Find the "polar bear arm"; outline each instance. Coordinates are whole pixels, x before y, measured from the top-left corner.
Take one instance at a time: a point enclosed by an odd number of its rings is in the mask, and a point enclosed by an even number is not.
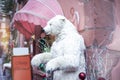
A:
[[[53,69],[52,70],[58,69],[62,69],[64,71],[76,71],[78,69],[79,65],[79,61],[78,58],[79,60],[78,56],[72,55],[64,55],[66,56],[61,56],[53,59],[48,62],[46,66],[46,70],[51,70],[52,67]]]
[[[52,54],[48,53],[40,53],[42,54],[38,54],[33,57],[31,61],[31,65],[34,66],[38,66],[42,63],[46,63],[50,60],[52,59]]]

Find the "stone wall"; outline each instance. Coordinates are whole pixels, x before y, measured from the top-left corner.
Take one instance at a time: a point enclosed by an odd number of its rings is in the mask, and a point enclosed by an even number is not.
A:
[[[86,54],[88,61],[87,59],[88,63],[88,72],[90,76],[88,78],[89,80],[93,80],[99,78],[99,77],[103,77],[107,80],[109,80],[111,79],[110,75],[111,75],[110,73],[112,69],[116,62],[116,56],[109,53],[111,53],[110,49],[109,51],[106,46],[111,42],[111,40],[112,32],[113,32],[115,27],[114,16],[113,2],[108,0],[90,0],[86,3],[85,3],[87,8],[85,8],[85,13],[87,17],[87,19],[85,20],[90,20],[90,21],[86,21],[86,29],[85,32],[82,33],[84,37],[84,35],[88,36],[89,37],[85,37],[86,40],[85,40],[87,44],[87,50]],[[92,19],[93,20],[92,25],[89,26],[89,25],[91,22]],[[92,41],[90,42],[89,43],[88,45],[88,40],[89,41]],[[87,34],[86,32],[91,32]],[[91,13],[92,16],[90,16]],[[93,37],[90,36],[95,36]],[[88,13],[89,10],[89,14]],[[89,19],[90,17],[91,19]],[[89,4],[91,5],[88,5]]]
[[[81,21],[79,26],[80,28],[78,30],[83,37],[84,37],[86,46],[87,46],[86,52],[87,70],[88,71],[87,75],[89,75],[88,78],[88,80],[95,80],[99,78],[99,77],[103,77],[107,80],[120,80],[120,78],[116,75],[120,73],[119,71],[120,67],[119,54],[120,53],[119,50],[120,37],[118,33],[120,33],[120,1],[118,0],[58,0],[63,10],[64,14],[67,18],[71,20],[71,16],[70,11],[71,7],[72,7],[77,11],[79,12],[80,20]],[[116,27],[117,25],[118,27],[118,28]],[[111,76],[112,74],[112,78]],[[115,79],[116,78],[118,79]]]

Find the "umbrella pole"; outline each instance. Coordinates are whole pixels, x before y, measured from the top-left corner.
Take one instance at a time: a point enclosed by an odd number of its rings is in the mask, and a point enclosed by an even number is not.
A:
[[[38,39],[39,39],[42,32],[42,27],[40,25],[36,25],[35,28],[35,39],[33,41],[33,56],[39,53],[41,53],[41,51],[39,47],[38,46]]]

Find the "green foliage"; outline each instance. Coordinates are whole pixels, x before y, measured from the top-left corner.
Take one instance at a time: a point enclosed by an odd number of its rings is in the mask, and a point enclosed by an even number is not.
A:
[[[14,10],[14,0],[0,0],[2,5],[2,7],[1,7],[4,13],[9,13],[9,12]]]
[[[42,52],[50,52],[50,47],[46,39],[42,38],[38,40],[39,44],[39,46],[38,46]]]

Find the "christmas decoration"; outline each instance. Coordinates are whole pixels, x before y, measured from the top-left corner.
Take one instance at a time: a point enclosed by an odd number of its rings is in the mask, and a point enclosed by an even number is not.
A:
[[[45,72],[45,64],[41,63],[39,66],[39,69],[44,72]],[[41,74],[43,75],[39,75],[44,79],[41,80],[46,80],[46,74]]]
[[[86,76],[87,75],[83,72],[82,71],[79,75],[80,80],[85,80]]]
[[[105,80],[103,77],[99,77],[98,80]]]
[[[49,52],[50,51],[50,47],[46,39],[44,38],[42,38],[38,40],[39,44],[39,46],[38,46],[42,52]]]

